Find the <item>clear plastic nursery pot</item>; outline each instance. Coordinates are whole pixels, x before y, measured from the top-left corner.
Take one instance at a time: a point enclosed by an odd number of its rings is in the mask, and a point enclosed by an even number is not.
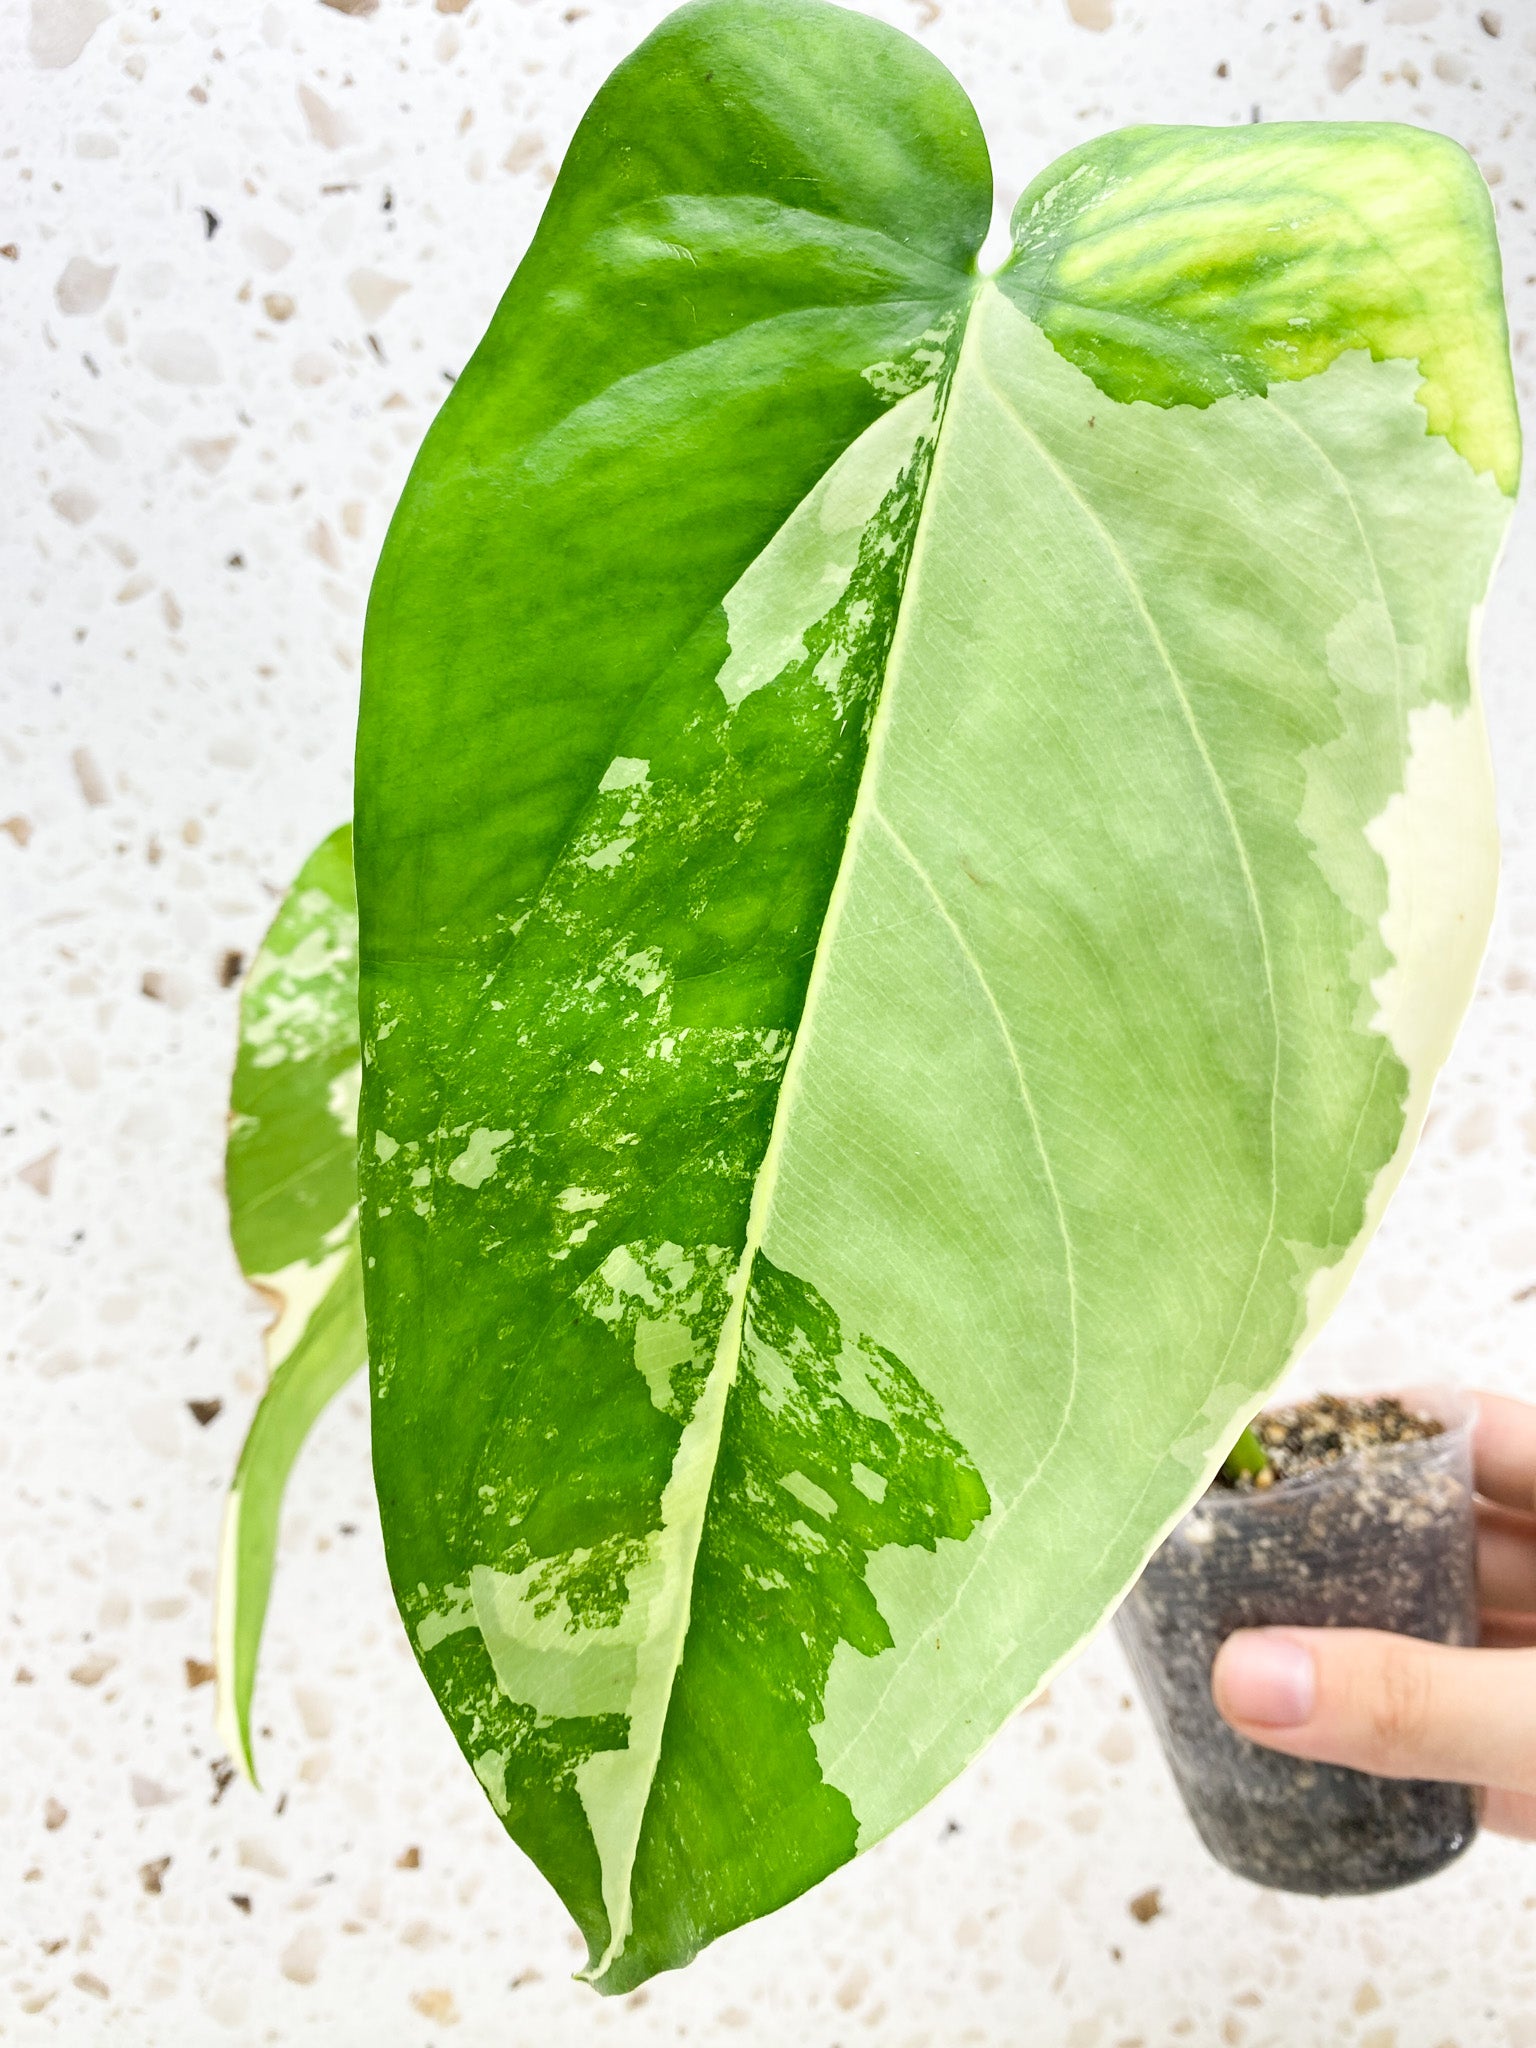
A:
[[[1370,1627],[1461,1645],[1477,1639],[1471,1434],[1476,1408],[1464,1397],[1443,1395],[1413,1404],[1443,1424],[1442,1434],[1417,1441],[1378,1446],[1260,1492],[1210,1490],[1155,1553],[1116,1622],[1187,1808],[1210,1853],[1235,1873],[1266,1886],[1318,1895],[1367,1893],[1401,1886],[1432,1874],[1457,1857],[1477,1833],[1476,1794],[1462,1785],[1389,1778],[1290,1758],[1240,1738],[1220,1717],[1211,1698],[1210,1671],[1219,1644],[1237,1628],[1262,1625]]]

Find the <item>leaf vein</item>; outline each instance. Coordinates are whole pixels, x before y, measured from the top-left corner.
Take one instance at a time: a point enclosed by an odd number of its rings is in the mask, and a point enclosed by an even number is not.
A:
[[[1274,1238],[1278,1216],[1278,1107],[1281,1078],[1281,1042],[1272,957],[1263,909],[1244,837],[1229,794],[1218,771],[1193,708],[1186,685],[1148,603],[1145,592],[1106,523],[1011,400],[978,363],[978,376],[1004,414],[1030,444],[1096,535],[1134,607],[1166,675],[1229,832],[1252,917],[1259,949],[1273,1046],[1268,1122],[1270,1161],[1270,1205],[1265,1234],[1226,1350],[1212,1377],[1218,1385],[1244,1328]]]

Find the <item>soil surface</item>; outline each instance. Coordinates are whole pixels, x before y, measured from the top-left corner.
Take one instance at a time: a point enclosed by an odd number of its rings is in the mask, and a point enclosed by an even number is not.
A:
[[[1441,1422],[1409,1409],[1393,1396],[1365,1399],[1321,1394],[1303,1402],[1267,1411],[1250,1425],[1269,1462],[1266,1473],[1242,1472],[1230,1478],[1222,1471],[1213,1484],[1226,1490],[1243,1492],[1265,1489],[1301,1475],[1322,1470],[1351,1455],[1401,1443],[1422,1441],[1444,1433]]]

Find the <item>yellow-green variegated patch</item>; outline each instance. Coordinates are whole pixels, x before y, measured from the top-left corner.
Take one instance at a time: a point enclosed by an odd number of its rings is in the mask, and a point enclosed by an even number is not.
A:
[[[1468,637],[1499,545],[1518,459],[1490,212],[1474,168],[1443,140],[1388,127],[1138,131],[1078,150],[1020,203],[1016,254],[993,280],[975,272],[992,191],[976,117],[943,68],[892,30],[817,0],[705,0],[667,21],[598,95],[495,322],[429,435],[384,549],[366,631],[357,805],[364,1069],[360,1151],[376,1470],[393,1582],[416,1654],[492,1807],[572,1908],[599,1988],[620,1991],[802,1891],[923,1805],[1105,1616],[1339,1294],[1404,1164],[1473,981],[1493,899],[1493,805]]]
[[[357,919],[350,825],[332,834],[307,861],[261,945],[243,987],[226,1170],[232,1233],[243,1272],[273,1308],[265,1342],[270,1381],[250,1426],[226,1504],[219,1559],[215,1626],[219,1729],[230,1754],[254,1781],[250,1717],[259,1648],[274,1566],[283,1493],[294,1457],[327,1401],[363,1362],[366,1350],[357,1228],[355,1155],[360,1071],[357,1020]]]

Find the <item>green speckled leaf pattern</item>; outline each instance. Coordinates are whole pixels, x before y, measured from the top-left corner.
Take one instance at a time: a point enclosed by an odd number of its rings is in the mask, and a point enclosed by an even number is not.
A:
[[[366,1350],[357,1225],[356,1127],[360,1068],[357,1017],[357,918],[350,825],[331,834],[305,863],[257,953],[243,987],[226,1168],[233,1240],[245,1276],[272,1302],[274,1317],[265,1339],[270,1381],[251,1423],[226,1504],[219,1563],[216,1632],[219,1729],[229,1753],[254,1782],[251,1703],[276,1553],[283,1493],[293,1460],[326,1403],[364,1362]]]
[[[1488,762],[1469,650],[1519,462],[1490,212],[1474,168],[1450,143],[1400,128],[1147,129],[1086,146],[1024,195],[1009,264],[978,276],[992,180],[976,117],[953,78],[899,33],[818,0],[706,0],[671,17],[608,81],[579,129],[533,244],[419,457],[384,549],[367,620],[356,798],[364,1076],[359,1153],[376,1474],[391,1574],[414,1649],[489,1802],[576,1916],[597,1987],[620,1992],[805,1889],[924,1804],[1100,1622],[1339,1294],[1402,1169],[1477,970],[1497,867]]]

